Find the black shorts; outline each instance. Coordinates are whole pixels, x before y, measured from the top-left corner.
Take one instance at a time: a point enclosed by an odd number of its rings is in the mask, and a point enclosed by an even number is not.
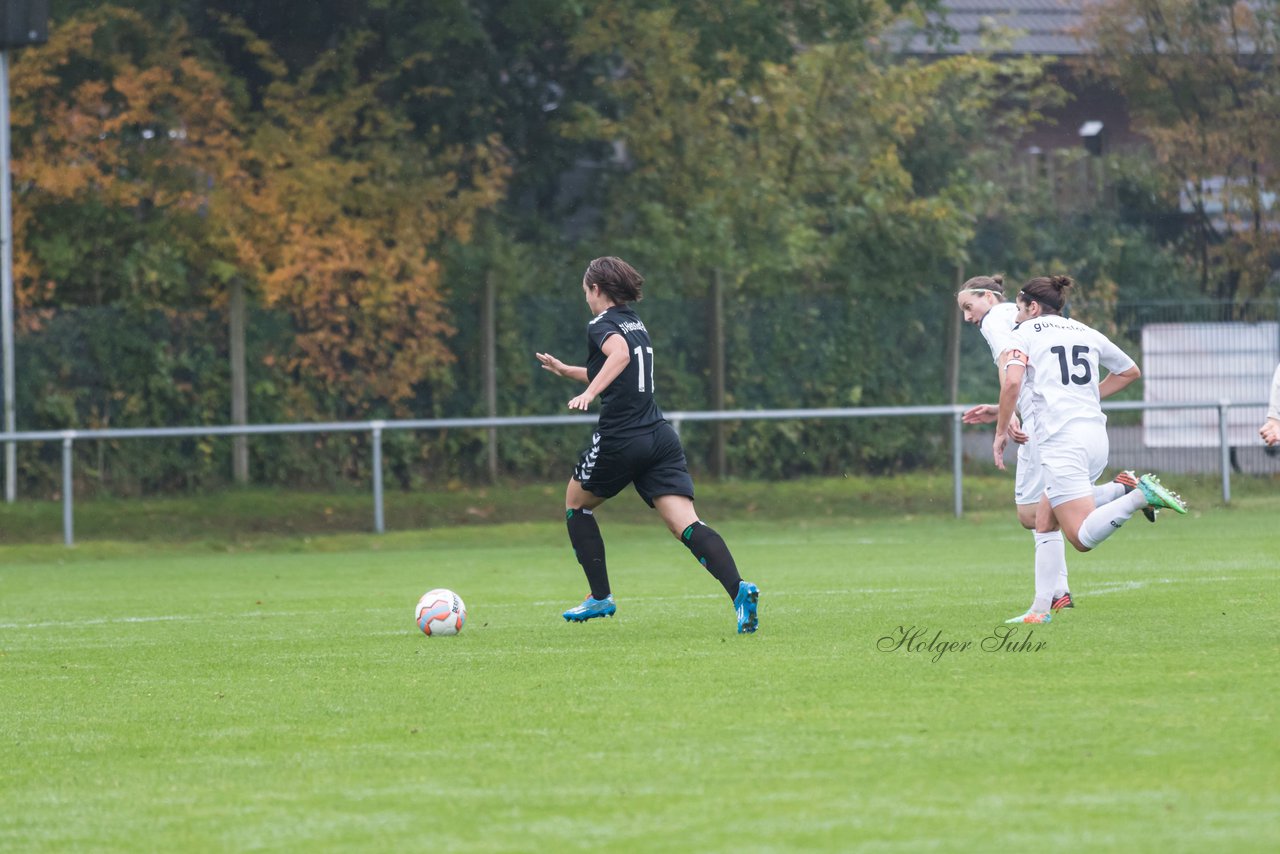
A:
[[[572,476],[580,482],[584,489],[601,498],[612,498],[630,483],[634,483],[636,491],[653,508],[655,498],[665,495],[680,495],[694,498],[693,483],[687,469],[686,458],[678,436],[668,422],[662,422],[651,431],[634,437],[619,439],[593,434],[591,447],[583,452]]]

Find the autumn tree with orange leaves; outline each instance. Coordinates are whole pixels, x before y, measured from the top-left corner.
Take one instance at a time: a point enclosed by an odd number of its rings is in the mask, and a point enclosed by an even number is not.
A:
[[[204,239],[212,187],[240,182],[243,156],[237,111],[214,67],[193,53],[181,22],[159,30],[133,11],[105,6],[53,28],[47,45],[22,51],[11,74],[13,147],[15,293],[20,324],[38,324],[44,308],[140,301],[158,307],[183,303],[163,286],[148,295],[145,271],[133,279],[125,274],[103,287],[110,275],[85,267],[88,255],[97,254],[124,268],[129,249],[122,242],[138,236],[133,226],[143,223],[163,230],[165,241],[189,249]],[[72,244],[78,236],[108,233],[103,243],[80,252]]]
[[[264,305],[289,313],[296,325],[296,341],[281,356],[296,385],[290,408],[296,417],[357,415],[385,405],[402,412],[419,384],[443,378],[453,357],[445,344],[451,332],[436,251],[445,238],[466,240],[477,214],[501,200],[509,170],[501,146],[489,140],[471,147],[434,145],[381,96],[391,75],[364,77],[356,70],[365,39],[356,36],[295,77],[243,24],[227,19],[225,29],[240,37],[271,81],[255,108],[177,20],[159,26],[128,10],[104,6],[56,26],[47,45],[24,52],[14,68],[15,273],[18,315],[27,325],[38,323],[43,308],[128,302],[175,308],[172,275],[114,276],[114,269],[98,272],[112,287],[96,287],[79,274],[101,247],[62,245],[93,228],[50,229],[48,223],[147,222],[151,252],[180,252],[188,303],[221,306],[229,282],[239,277]]]
[[[472,146],[435,147],[379,97],[388,76],[364,79],[355,71],[364,40],[356,37],[291,81],[267,47],[242,28],[239,32],[273,78],[247,139],[249,188],[234,188],[219,201],[227,210],[235,254],[260,287],[265,304],[288,311],[298,327],[297,350],[288,368],[299,376],[338,390],[358,414],[377,401],[407,401],[419,381],[440,379],[453,357],[445,342],[453,332],[443,300],[441,264],[433,251],[447,238],[467,240],[478,213],[501,201],[509,171],[502,147],[492,140]]]

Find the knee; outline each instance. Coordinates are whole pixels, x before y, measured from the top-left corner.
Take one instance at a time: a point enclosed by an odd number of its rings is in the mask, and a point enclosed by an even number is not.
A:
[[[1091,551],[1090,547],[1083,544],[1076,535],[1063,533],[1065,537],[1078,552],[1083,553]]]
[[[1019,506],[1017,514],[1018,521],[1025,529],[1032,530],[1036,530],[1036,509],[1034,506],[1024,507]]]

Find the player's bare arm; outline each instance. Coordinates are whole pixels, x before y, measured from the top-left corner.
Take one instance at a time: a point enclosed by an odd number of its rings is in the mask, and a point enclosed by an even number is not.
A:
[[[1010,437],[1010,430],[1023,380],[1027,361],[1026,354],[1016,349],[1007,351],[1001,357],[1001,386],[995,436],[993,442],[993,459],[998,469],[1005,469],[1004,452]]]
[[[986,424],[995,422],[998,417],[998,405],[990,404],[981,404],[974,406],[962,413],[962,422],[966,424]],[[1011,418],[1009,431],[1016,442],[1025,443],[1027,436],[1022,432],[1020,419],[1016,413]]]
[[[551,354],[547,353],[534,353],[542,368],[557,375],[584,383],[587,383],[587,368],[580,366],[569,366]]]
[[[628,365],[631,357],[624,338],[620,335],[613,334],[605,340],[600,349],[606,357],[605,363],[583,393],[571,399],[567,404],[570,409],[586,411],[593,400],[616,379]]]
[[[1002,352],[998,360],[998,373],[1003,384],[1003,379],[1006,375],[1006,369],[1011,361],[1023,363],[1024,369],[1029,357],[1021,351],[1013,349]],[[1016,410],[1010,414],[1009,424],[1005,431],[1016,444],[1026,444],[1029,440],[1029,435],[1023,431],[1021,422]],[[998,405],[996,405],[997,417],[993,420],[998,420]],[[1022,378],[1025,379],[1025,372]]]
[[[1118,392],[1140,377],[1142,371],[1135,365],[1125,371],[1109,373],[1098,385],[1099,398],[1104,399]]]
[[[990,404],[980,404],[967,409],[962,415],[962,421],[966,424],[985,424],[994,422],[998,415],[998,406]]]

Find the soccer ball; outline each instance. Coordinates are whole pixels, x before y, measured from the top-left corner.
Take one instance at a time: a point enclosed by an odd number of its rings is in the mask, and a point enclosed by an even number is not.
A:
[[[430,590],[420,598],[415,609],[415,619],[422,632],[429,636],[450,636],[458,634],[462,629],[466,619],[466,607],[462,599],[451,590],[439,588]]]

